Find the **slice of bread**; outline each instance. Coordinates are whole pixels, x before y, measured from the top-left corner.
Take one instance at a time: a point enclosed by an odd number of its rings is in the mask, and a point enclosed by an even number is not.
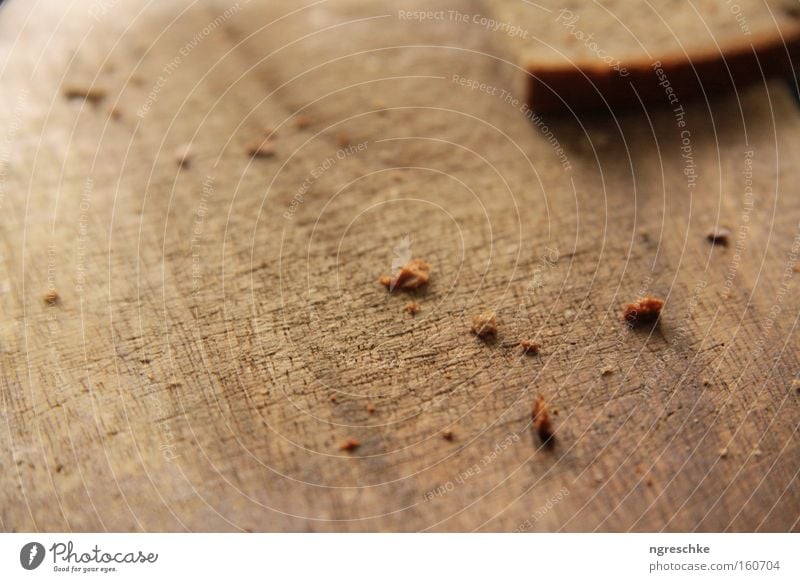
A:
[[[486,7],[496,21],[516,24],[524,32],[503,35],[503,41],[517,63],[527,71],[526,92],[529,108],[539,112],[579,110],[616,111],[626,107],[640,107],[640,102],[673,105],[684,100],[742,86],[771,75],[788,73],[800,58],[800,3],[796,0],[612,0],[573,2],[561,0],[543,0],[536,2],[491,2],[487,0]]]

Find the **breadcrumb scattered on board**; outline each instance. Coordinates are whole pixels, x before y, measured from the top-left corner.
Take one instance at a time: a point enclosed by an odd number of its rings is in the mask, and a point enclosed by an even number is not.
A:
[[[409,314],[414,315],[419,312],[420,308],[421,308],[419,303],[415,302],[408,302],[405,307],[405,309]]]
[[[534,403],[532,411],[532,416],[535,429],[542,443],[550,443],[554,436],[554,432],[547,405],[542,394],[538,394]]]
[[[253,158],[264,158],[273,157],[276,152],[275,146],[270,140],[263,140],[261,141],[256,141],[249,143],[246,147],[246,153]]]
[[[304,115],[300,115],[294,118],[294,126],[299,129],[304,129],[308,127],[313,124],[313,120],[310,116]]]
[[[347,132],[340,132],[335,136],[336,145],[341,148],[348,146],[351,142],[351,138]]]
[[[51,289],[44,294],[43,299],[46,304],[51,305],[56,305],[60,300],[60,296],[57,290]]]
[[[480,338],[485,338],[495,336],[497,333],[497,328],[496,313],[489,311],[474,315],[471,325],[471,331]]]
[[[375,413],[376,409],[376,408],[373,403],[368,403],[366,406],[366,408],[367,412],[371,414]]]
[[[707,234],[706,238],[710,243],[714,245],[718,245],[728,247],[732,233],[728,228],[720,227],[716,227]]]
[[[665,301],[658,298],[648,296],[639,299],[633,303],[629,303],[624,306],[623,317],[629,324],[634,325],[656,322],[659,318]]]
[[[191,146],[188,143],[183,145],[179,146],[175,149],[174,155],[176,163],[179,167],[187,167],[190,165],[192,154]]]
[[[441,434],[442,438],[448,441],[453,441],[454,439],[454,434],[452,430],[448,429],[441,431]]]
[[[78,99],[82,99],[94,105],[99,103],[106,97],[107,93],[104,88],[97,86],[83,86],[71,85],[64,88],[63,93],[68,100]]]
[[[383,276],[379,278],[379,282],[383,285],[387,287],[390,292],[396,289],[413,290],[418,288],[428,283],[430,277],[431,265],[423,259],[412,259],[402,266],[394,276]]]
[[[535,355],[539,353],[541,347],[539,343],[532,340],[526,339],[521,341],[520,341],[519,345],[521,349],[523,354],[528,355]]]
[[[345,451],[352,451],[360,447],[361,444],[359,440],[353,438],[349,438],[340,444],[339,449]]]

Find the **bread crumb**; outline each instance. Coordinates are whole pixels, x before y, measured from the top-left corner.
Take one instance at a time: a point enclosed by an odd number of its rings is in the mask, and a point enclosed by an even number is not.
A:
[[[613,374],[614,373],[614,369],[610,367],[605,367],[600,370],[601,376],[608,376]]]
[[[413,302],[408,302],[405,307],[405,309],[409,314],[414,315],[419,312],[420,308],[420,304],[412,301]]]
[[[347,146],[351,144],[351,139],[348,133],[344,132],[339,132],[336,136],[335,140],[338,147],[342,148]]]
[[[723,448],[718,451],[719,458],[723,459],[727,458],[728,454],[728,450],[727,448]]]
[[[428,283],[430,275],[431,265],[422,259],[412,259],[407,263],[393,276],[384,276],[380,277],[379,282],[388,288],[390,292],[397,288],[408,290],[416,289]]]
[[[702,381],[702,385],[705,387],[707,387],[711,385],[711,381],[708,379],[703,379]]]
[[[496,313],[488,311],[474,316],[472,320],[471,331],[480,338],[485,338],[491,336],[495,336],[497,333]]]
[[[45,303],[49,305],[56,305],[60,300],[60,296],[57,290],[51,289],[44,294],[43,298]]]
[[[249,143],[246,147],[246,151],[248,155],[254,158],[266,158],[274,156],[276,152],[274,144],[268,140],[264,140],[260,141],[256,141]]]
[[[452,430],[448,429],[441,431],[441,434],[442,438],[448,441],[453,441],[454,439],[454,434]]]
[[[522,353],[526,355],[535,355],[539,353],[540,349],[540,344],[537,342],[529,339],[525,339],[520,341],[519,345],[522,350]]]
[[[708,233],[706,237],[709,242],[714,245],[718,245],[728,247],[730,239],[732,233],[729,229],[722,227],[716,227]]]
[[[655,322],[659,319],[664,303],[662,299],[647,296],[649,297],[639,298],[636,302],[626,304],[624,308],[623,315],[624,319],[632,325]]]
[[[339,449],[345,451],[352,451],[360,447],[360,441],[356,439],[352,438],[348,438],[340,444]]]
[[[176,148],[174,154],[175,160],[178,166],[183,168],[189,167],[191,161],[192,153],[190,144],[185,144]]]
[[[637,232],[642,241],[647,242],[650,240],[650,236],[648,231],[644,228],[639,228]]]
[[[69,100],[78,99],[82,99],[94,105],[98,104],[106,97],[107,93],[104,88],[96,86],[90,86],[86,87],[80,86],[68,86],[64,88],[63,95]]]
[[[534,427],[542,443],[549,443],[554,436],[554,433],[547,406],[544,400],[543,395],[539,394],[534,403],[532,411],[532,415]]]
[[[793,383],[794,389],[795,387],[796,392],[800,393],[800,379],[794,379]]]
[[[304,129],[310,126],[313,122],[312,117],[305,115],[300,115],[294,118],[294,126],[299,129]]]
[[[337,404],[337,397],[335,394],[330,396],[330,401],[335,404],[336,402]]]
[[[367,413],[374,414],[376,410],[376,408],[373,403],[368,403],[366,406]]]

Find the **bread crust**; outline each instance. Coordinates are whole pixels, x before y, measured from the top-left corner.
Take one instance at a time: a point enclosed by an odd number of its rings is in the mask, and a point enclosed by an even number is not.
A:
[[[800,25],[771,33],[749,36],[723,46],[709,46],[707,50],[656,55],[652,60],[642,58],[622,63],[628,74],[624,76],[603,62],[538,63],[529,61],[523,65],[529,75],[527,83],[527,105],[535,113],[590,111],[606,114],[647,105],[676,105],[676,99],[681,102],[752,84],[772,76],[790,74],[800,61]],[[671,102],[662,78],[657,75],[657,69],[661,70],[676,96]]]

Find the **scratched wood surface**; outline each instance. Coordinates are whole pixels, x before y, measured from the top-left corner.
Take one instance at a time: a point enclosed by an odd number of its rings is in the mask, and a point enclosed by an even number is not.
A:
[[[2,391],[0,445],[0,527],[6,531],[629,531],[787,531],[800,529],[797,295],[800,236],[800,116],[793,96],[781,80],[684,106],[685,117],[656,106],[613,119],[552,118],[533,123],[520,111],[519,74],[505,40],[481,25],[446,20],[416,21],[398,17],[427,3],[285,2],[10,1],[0,6],[0,282]],[[433,264],[431,283],[420,291],[388,293],[376,280],[409,253]],[[667,299],[662,321],[656,329],[629,330],[620,320],[621,305],[645,293]],[[531,428],[530,405],[541,392],[554,412],[556,447],[543,449]],[[484,343],[469,333],[470,318],[484,309],[497,312],[498,339]],[[275,156],[251,159],[245,149],[271,132]],[[732,230],[728,248],[707,243],[705,234],[717,224]],[[447,7],[491,16],[492,6],[464,0]],[[522,356],[516,344],[523,338],[540,342],[540,355]],[[190,143],[187,165],[179,167],[176,150]],[[348,437],[361,442],[355,451],[339,450]],[[412,299],[422,307],[414,317],[404,310]],[[52,289],[60,296],[52,306],[42,299]],[[89,99],[67,97],[94,87]]]

